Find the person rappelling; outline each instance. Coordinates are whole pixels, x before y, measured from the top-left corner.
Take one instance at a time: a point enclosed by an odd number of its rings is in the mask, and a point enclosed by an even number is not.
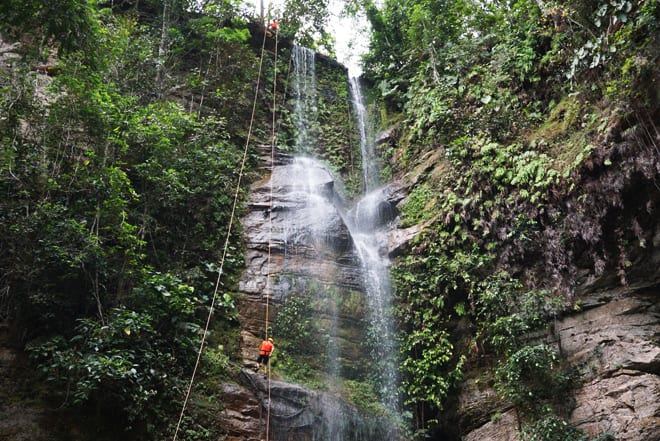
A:
[[[274,20],[270,22],[266,28],[267,37],[272,38],[274,34],[276,35],[278,31],[278,20]]]
[[[268,338],[262,342],[259,349],[259,355],[257,359],[257,363],[255,368],[255,372],[259,371],[262,364],[264,365],[265,370],[265,374],[268,375],[269,371],[269,363],[270,357],[275,349],[273,340],[272,338]]]

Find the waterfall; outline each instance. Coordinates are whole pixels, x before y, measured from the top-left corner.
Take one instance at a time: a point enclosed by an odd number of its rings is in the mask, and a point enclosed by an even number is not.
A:
[[[294,83],[295,103],[294,123],[296,131],[296,136],[295,141],[296,151],[300,153],[310,152],[314,145],[316,140],[316,131],[318,130],[317,119],[318,115],[316,77],[315,60],[315,52],[310,49],[300,46],[294,45],[292,52],[292,61],[294,69],[293,79]]]
[[[378,184],[379,180],[378,163],[375,156],[373,137],[371,136],[370,123],[367,110],[360,83],[358,77],[351,76],[349,83],[352,104],[355,111],[359,135],[360,135],[360,146],[362,161],[362,168],[363,186],[365,193],[373,190]]]
[[[361,264],[363,280],[369,307],[370,337],[372,344],[372,357],[381,389],[382,405],[396,415],[400,415],[398,387],[399,383],[398,372],[398,353],[391,309],[392,291],[389,275],[390,262],[385,252],[381,252],[382,245],[387,243],[386,232],[383,227],[394,217],[394,211],[387,199],[387,192],[382,188],[375,188],[379,182],[378,163],[361,86],[358,78],[352,77],[350,81],[350,91],[359,129],[364,187],[366,192],[353,209],[347,223]]]
[[[292,199],[300,201],[301,209],[296,210],[295,218],[291,218],[290,227],[300,233],[292,237],[294,246],[298,243],[308,247],[312,245],[316,254],[328,247],[327,232],[333,229],[332,223],[340,221],[334,203],[333,188],[329,188],[328,183],[333,181],[330,174],[321,163],[307,156],[296,156],[287,171],[287,180],[292,184]],[[317,92],[315,58],[315,52],[307,48],[295,45],[292,52],[294,96],[294,107],[295,146],[297,155],[305,155],[312,151],[317,141]],[[324,329],[319,329],[328,337],[324,348],[325,358],[325,372],[326,384],[330,390],[337,391],[341,389],[340,381],[342,374],[340,359],[338,297],[326,296],[325,313],[328,317]],[[355,426],[356,415],[345,415],[346,411],[335,403],[322,397],[319,401],[320,412],[324,417],[324,423],[314,430],[314,441],[343,441],[350,425]],[[321,257],[314,259],[314,253],[309,253],[309,265],[319,264]]]
[[[283,248],[282,271],[276,283],[275,291],[282,292],[283,309],[288,298],[311,296],[311,323],[315,327],[301,344],[318,348],[319,353],[314,358],[323,372],[315,371],[316,381],[322,381],[325,392],[318,396],[314,405],[319,419],[313,429],[313,441],[373,441],[383,439],[397,439],[399,408],[396,341],[390,312],[392,291],[389,279],[389,261],[382,249],[386,239],[384,227],[394,211],[388,204],[386,190],[378,189],[378,169],[371,139],[367,114],[358,79],[351,79],[350,89],[360,137],[365,195],[350,211],[335,191],[336,179],[326,165],[312,155],[318,141],[319,130],[315,57],[314,51],[295,45],[292,51],[291,125],[296,132],[292,143],[296,152],[287,164],[277,167],[271,179],[282,196],[272,210],[279,229],[275,234]],[[350,389],[373,386],[377,402],[360,403],[369,405],[370,411],[359,410],[349,402],[348,395],[361,395],[363,391]],[[280,427],[282,440],[291,429],[284,425]],[[337,273],[348,270],[350,274],[337,281]],[[298,355],[304,356],[304,349],[298,349]]]

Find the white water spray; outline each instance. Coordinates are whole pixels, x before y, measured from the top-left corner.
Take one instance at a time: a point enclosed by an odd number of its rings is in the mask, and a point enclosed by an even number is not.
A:
[[[294,248],[302,251],[309,260],[310,274],[315,274],[324,257],[317,253],[327,252],[330,239],[342,222],[348,230],[353,248],[352,258],[359,260],[359,275],[352,290],[363,288],[365,310],[364,317],[368,329],[359,331],[370,344],[370,353],[363,353],[364,360],[352,360],[343,350],[340,336],[345,318],[340,317],[340,298],[322,288],[332,275],[318,273],[319,297],[325,296],[328,303],[324,312],[323,332],[327,337],[327,344],[321,349],[327,361],[324,374],[329,390],[341,393],[349,369],[359,373],[358,383],[376,383],[380,406],[391,416],[400,416],[398,388],[397,350],[391,310],[392,290],[389,277],[389,261],[382,245],[386,243],[385,225],[393,212],[384,189],[379,189],[378,167],[362,92],[358,79],[351,79],[350,87],[353,106],[359,131],[363,170],[363,188],[368,192],[348,214],[341,215],[344,211],[334,196],[333,179],[330,172],[321,162],[309,157],[316,146],[319,131],[315,57],[313,51],[295,45],[292,52],[293,125],[295,129],[295,145],[297,154],[292,163],[282,168],[278,182],[286,182],[288,203],[295,209],[287,222],[285,241]],[[346,408],[336,407],[336,402],[319,402],[325,420],[314,436],[314,441],[357,441],[378,439],[372,431],[375,427],[379,435],[387,434],[387,439],[395,439],[399,429],[393,419],[375,415],[367,416],[363,421],[357,422],[361,417],[356,413],[346,414]],[[353,369],[350,363],[369,366],[370,372],[366,373],[358,368]]]
[[[361,86],[358,79],[354,77],[350,81],[350,88],[360,134],[364,188],[367,192],[358,202],[352,211],[348,225],[361,263],[364,285],[369,305],[370,335],[373,342],[372,356],[381,386],[380,394],[382,398],[382,403],[387,409],[395,414],[399,415],[398,370],[398,352],[391,308],[392,298],[392,290],[389,274],[390,263],[383,245],[387,243],[387,237],[384,228],[393,215],[393,209],[387,199],[386,191],[382,188],[375,188],[379,183],[379,174],[378,163]]]
[[[310,49],[300,46],[294,45],[292,54],[293,60],[294,73],[293,77],[295,97],[294,120],[296,132],[296,151],[299,153],[307,153],[311,151],[314,146],[317,139],[318,123],[317,125],[318,112],[315,59],[315,52]]]

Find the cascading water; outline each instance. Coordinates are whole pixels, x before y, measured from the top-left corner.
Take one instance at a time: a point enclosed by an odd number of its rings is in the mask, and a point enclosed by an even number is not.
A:
[[[392,289],[389,276],[389,261],[386,254],[381,252],[382,244],[387,243],[386,231],[382,228],[394,217],[393,209],[388,201],[385,189],[376,188],[379,184],[379,172],[373,141],[369,129],[366,108],[359,79],[353,76],[350,81],[350,89],[360,132],[360,141],[362,156],[363,179],[365,184],[366,195],[360,199],[352,211],[347,224],[352,236],[361,265],[364,285],[369,306],[370,335],[372,342],[374,363],[381,388],[380,393],[382,404],[395,415],[400,415],[398,388],[398,351],[391,313],[391,305]]]
[[[385,239],[384,225],[392,212],[383,189],[374,189],[378,184],[378,170],[369,133],[366,111],[359,83],[355,78],[351,80],[350,88],[360,134],[364,188],[370,192],[347,214],[334,190],[332,174],[321,162],[309,157],[316,146],[318,131],[318,100],[314,51],[294,45],[292,52],[293,124],[296,132],[295,143],[297,155],[290,164],[280,168],[273,180],[286,187],[286,210],[283,206],[278,213],[284,231],[280,232],[285,249],[284,271],[291,277],[289,295],[305,292],[313,294],[315,302],[322,303],[313,320],[323,337],[318,358],[325,360],[323,373],[319,373],[329,393],[319,395],[316,405],[323,422],[314,427],[313,441],[374,441],[378,439],[396,439],[397,425],[391,417],[399,415],[395,336],[390,313],[391,289],[388,273],[389,262],[381,249]],[[381,411],[365,416],[337,397],[349,391],[351,382],[377,384],[380,404],[370,402],[390,415],[384,418]],[[327,264],[328,256],[351,255],[351,261],[359,260],[359,267],[350,282],[337,282]],[[350,293],[362,291],[364,310],[359,320],[349,319],[341,312]],[[343,229],[347,238],[344,244],[329,243]],[[309,268],[303,271],[295,267],[302,259]],[[350,263],[334,262],[338,267],[348,267]]]
[[[309,152],[314,144],[316,139],[316,126],[318,113],[315,60],[315,52],[310,49],[300,46],[294,45],[292,53],[294,72],[293,78],[295,95],[294,120],[296,132],[296,151],[300,153]]]
[[[306,156],[296,156],[287,170],[287,179],[291,184],[290,196],[302,205],[290,222],[292,245],[296,249],[296,242],[313,246],[314,252],[321,253],[328,248],[328,232],[334,228],[332,224],[341,221],[334,203],[334,188],[328,188],[328,182],[332,182],[331,176],[321,163]],[[295,145],[298,154],[306,154],[313,149],[317,141],[317,93],[315,59],[315,51],[295,45],[292,52],[294,94],[294,126],[296,130]],[[325,382],[329,389],[336,391],[340,389],[341,372],[339,338],[339,324],[337,300],[331,298],[324,304],[325,325],[319,325],[320,331],[328,337],[323,351],[325,355]],[[354,416],[346,415],[346,409],[339,406],[332,400],[326,400],[322,395],[317,405],[323,417],[323,423],[315,428],[313,435],[315,441],[343,441],[350,427],[355,431]],[[322,257],[309,253],[309,265],[321,265]],[[315,321],[322,322],[318,316]]]
[[[360,137],[360,143],[362,162],[363,188],[366,194],[377,186],[379,173],[378,166],[374,149],[374,143],[371,135],[370,124],[361,85],[358,77],[351,76],[349,83],[353,108],[356,114],[356,119]]]
[[[323,185],[329,176],[323,165],[306,156],[299,156],[294,159],[288,180],[298,183],[296,190],[302,192],[297,199],[305,201],[305,210],[311,217],[305,220],[303,224],[312,226],[308,230],[311,235],[309,242],[319,244],[326,242],[326,233],[331,227],[328,222],[337,219],[332,215],[337,212],[333,204],[332,192]],[[296,131],[296,152],[305,153],[311,150],[316,143],[316,133],[314,129],[317,122],[317,92],[315,58],[315,52],[305,47],[294,45],[292,53],[294,72],[293,80],[295,89],[294,116]],[[338,324],[336,305],[330,305],[330,329],[326,330],[330,335],[326,351],[328,360],[326,368],[330,381],[341,377],[341,369],[338,362],[339,356],[339,350],[336,337]]]

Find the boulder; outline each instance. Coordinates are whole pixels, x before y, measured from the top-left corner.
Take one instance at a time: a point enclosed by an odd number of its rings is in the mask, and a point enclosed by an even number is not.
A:
[[[388,439],[388,435],[376,420],[362,417],[356,408],[331,393],[315,391],[302,386],[267,378],[250,370],[242,369],[238,383],[228,383],[223,386],[223,394],[225,405],[224,417],[221,421],[221,427],[227,435],[226,440],[259,441],[265,438],[266,428],[268,428],[270,439],[283,440],[309,441],[321,439],[345,439],[345,435],[350,433],[353,439],[359,440],[372,439]]]

